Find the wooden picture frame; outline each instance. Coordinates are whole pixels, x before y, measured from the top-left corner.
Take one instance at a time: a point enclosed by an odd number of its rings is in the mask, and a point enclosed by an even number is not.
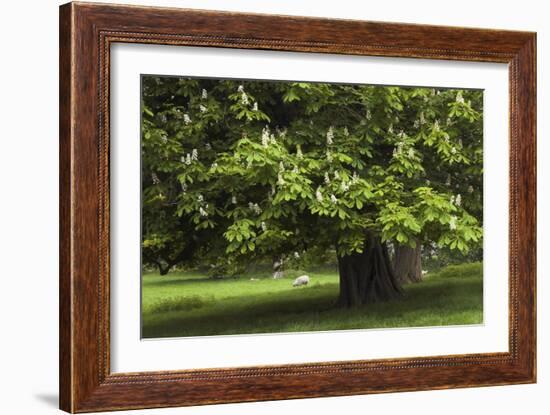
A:
[[[536,210],[536,33],[313,18],[82,3],[70,3],[60,7],[60,407],[68,413],[329,396],[526,383],[536,381]],[[116,42],[270,50],[505,63],[509,65],[510,144],[509,335],[509,352],[375,360],[294,364],[272,366],[134,373],[110,373],[109,274],[110,263],[109,238],[109,94],[110,46]]]

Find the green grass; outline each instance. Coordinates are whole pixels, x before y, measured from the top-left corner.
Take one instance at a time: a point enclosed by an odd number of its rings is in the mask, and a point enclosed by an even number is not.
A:
[[[273,281],[266,273],[248,274],[239,279],[214,280],[198,273],[175,273],[164,276],[144,273],[142,285],[142,334],[144,338],[288,332],[352,329],[410,327],[473,324],[483,323],[482,263],[449,266],[435,273],[429,273],[422,283],[405,285],[403,298],[389,302],[372,304],[352,309],[340,309],[333,306],[338,293],[338,276],[335,271],[309,272],[310,284],[304,287],[291,287],[294,277],[302,272],[289,272],[285,278]],[[255,282],[249,278],[259,278]]]

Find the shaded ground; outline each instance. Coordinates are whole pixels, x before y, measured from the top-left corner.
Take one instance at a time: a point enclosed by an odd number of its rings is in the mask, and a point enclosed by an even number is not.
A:
[[[155,273],[143,275],[142,306],[142,334],[143,338],[193,336],[330,330],[475,324],[481,323],[483,319],[482,312],[482,263],[450,266],[428,276],[422,283],[405,285],[403,299],[364,306],[353,309],[338,309],[333,306],[338,293],[338,275],[335,271],[319,272],[307,272],[311,280],[309,286],[293,288],[292,283],[295,273],[288,272],[288,277],[278,280],[271,279],[268,274],[248,274],[239,279],[215,280],[196,273],[176,273],[161,277]],[[259,279],[253,282],[250,278]]]

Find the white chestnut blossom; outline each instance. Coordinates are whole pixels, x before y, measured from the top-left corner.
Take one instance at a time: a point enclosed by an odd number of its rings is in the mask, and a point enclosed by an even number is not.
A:
[[[322,188],[318,187],[315,194],[316,198],[318,202],[322,202],[323,200],[323,196],[320,189]]]
[[[237,204],[237,200],[236,196],[233,195],[231,199],[231,203],[233,204]]]
[[[453,146],[451,149],[451,154],[456,154],[457,150],[456,147]]]
[[[198,194],[197,199],[199,203],[202,203],[204,200],[204,198],[202,194]]]
[[[340,178],[339,172],[336,170],[334,173],[334,178],[335,180],[339,180]]]
[[[450,173],[447,177],[445,184],[446,186],[450,186],[451,184],[451,178]]]
[[[208,94],[206,90],[207,89],[202,89],[201,98],[205,100],[206,99],[208,98]]]
[[[154,185],[156,185],[160,184],[160,181],[157,175],[155,174],[157,173],[152,173],[152,181]]]
[[[353,185],[359,181],[359,177],[356,171],[354,171],[352,177],[351,181]]]
[[[241,101],[242,105],[246,105],[245,106],[249,104],[249,100],[248,96],[244,91],[241,95]]]
[[[285,184],[285,180],[284,179],[281,172],[278,173],[277,184],[281,186]]]
[[[261,228],[264,233],[267,229],[266,223],[263,220],[261,223]]]
[[[408,152],[408,156],[409,158],[413,158],[415,156],[415,152],[413,148],[409,148]]]
[[[218,166],[219,165],[215,162],[214,161],[211,165],[211,168],[212,170],[217,168]]]
[[[253,111],[258,111],[258,104],[256,101],[253,106]]]
[[[371,114],[370,110],[367,109],[367,110],[365,115],[367,120],[370,120],[372,118],[372,114]]]
[[[239,85],[238,90],[238,92],[243,93],[244,91],[244,87],[243,85]]]
[[[207,142],[205,145],[206,150],[211,150],[212,147],[210,143]]]
[[[402,142],[398,142],[396,148],[394,148],[393,153],[393,157],[396,157],[402,154],[404,145],[405,144],[401,141]]]
[[[299,170],[297,166],[294,166],[293,170],[291,171],[295,174],[298,174],[299,172]]]
[[[298,259],[300,258],[300,254],[296,251],[294,252],[294,256],[297,260]]]
[[[426,120],[425,119],[424,112],[421,112],[420,115],[419,121],[421,125],[425,124]]]
[[[460,194],[459,193],[456,197],[455,202],[456,206],[460,207],[461,206],[462,198]]]
[[[263,147],[268,147],[270,138],[269,135],[269,128],[266,126],[262,131],[261,142]]]
[[[207,217],[208,215],[208,213],[201,207],[199,207],[199,214],[203,217]]]
[[[349,135],[349,131],[347,127],[344,127],[344,128],[343,132],[344,136],[348,137]]]
[[[389,128],[388,126],[388,132],[389,134],[393,134],[393,124],[390,124]]]
[[[457,94],[456,98],[456,102],[462,104],[464,103],[464,99],[462,95],[462,93],[460,90]]]
[[[334,134],[334,130],[333,126],[330,126],[326,134],[326,139],[327,145],[331,145],[333,144]]]
[[[342,180],[341,186],[340,186],[342,191],[345,192],[347,192],[349,189],[349,184],[347,182],[343,181]]]
[[[192,148],[191,158],[193,161],[197,161],[198,159],[198,151],[195,147],[193,150]]]
[[[328,172],[325,172],[324,177],[324,181],[327,185],[328,184],[331,182]]]
[[[279,166],[279,170],[280,172],[284,172],[285,171],[285,167],[283,161],[280,161]]]
[[[439,131],[440,129],[439,121],[437,120],[436,119],[433,125],[434,132],[435,131]]]
[[[456,230],[457,226],[456,221],[457,221],[457,217],[453,215],[454,216],[451,216],[449,223],[450,230]]]
[[[185,164],[188,165],[190,165],[192,161],[191,158],[191,156],[188,152],[185,159]]]
[[[204,113],[208,110],[207,109],[204,105],[201,104],[199,107],[200,111],[203,113]]]
[[[187,186],[185,182],[184,184],[182,181],[181,186],[182,191],[184,194],[187,190]]]
[[[470,192],[470,194],[474,192],[474,189],[472,185],[469,185],[468,189],[467,190],[469,194]]]
[[[188,114],[186,113],[183,115],[184,123],[187,125],[191,123],[191,120]]]
[[[326,153],[327,160],[328,162],[332,162],[333,161],[333,157],[331,152],[329,151],[331,150],[327,150]]]
[[[338,200],[334,194],[331,194],[330,199],[333,204],[334,204],[338,202]]]
[[[248,206],[254,213],[258,215],[262,213],[262,210],[257,203],[255,203],[249,202]]]
[[[161,137],[161,141],[165,144],[167,143],[168,139],[166,135],[164,134],[162,134]]]
[[[297,146],[296,155],[298,159],[302,159],[303,158],[303,154],[300,146],[299,145]]]

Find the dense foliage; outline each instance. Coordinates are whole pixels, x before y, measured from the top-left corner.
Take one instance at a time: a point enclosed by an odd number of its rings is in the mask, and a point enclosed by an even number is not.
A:
[[[376,234],[384,241],[414,246],[418,242],[431,246],[447,247],[465,253],[482,243],[482,91],[295,82],[247,81],[144,76],[142,80],[142,122],[143,256],[145,264],[156,266],[164,273],[175,265],[211,264],[214,273],[231,274],[253,260],[289,255],[298,257],[311,250],[336,249],[340,257],[364,250],[365,234]]]

